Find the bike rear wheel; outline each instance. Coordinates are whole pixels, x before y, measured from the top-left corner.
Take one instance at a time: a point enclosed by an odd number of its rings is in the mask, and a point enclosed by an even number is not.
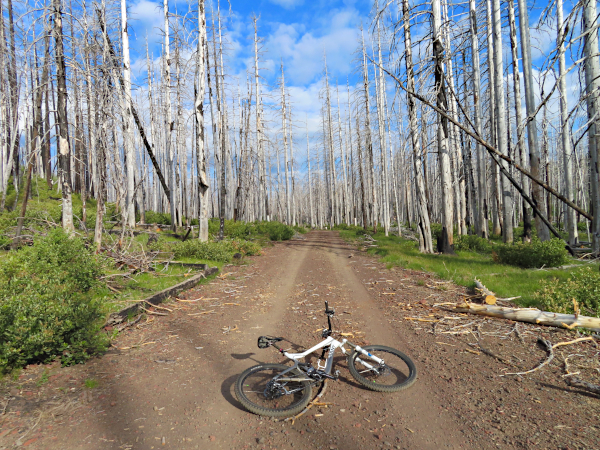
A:
[[[312,395],[311,381],[291,381],[274,383],[273,378],[290,367],[280,364],[262,364],[250,368],[243,372],[238,378],[235,385],[235,393],[237,398],[244,407],[255,414],[279,418],[291,416],[301,412],[308,404]],[[285,375],[304,377],[300,370],[290,371]]]
[[[378,345],[370,345],[362,348],[368,353],[380,359],[384,360],[384,365],[381,365],[367,355],[355,351],[348,359],[348,364],[349,370],[353,377],[362,385],[372,390],[382,392],[395,392],[406,389],[412,385],[417,380],[417,370],[412,360],[406,355],[398,350],[389,347]],[[363,363],[370,364],[370,368]]]

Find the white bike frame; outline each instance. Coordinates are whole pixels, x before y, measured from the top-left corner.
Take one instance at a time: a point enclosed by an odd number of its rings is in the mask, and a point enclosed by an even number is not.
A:
[[[278,381],[313,381],[313,379],[307,377],[302,379],[297,377],[292,378],[282,377],[286,373],[299,368],[299,361],[319,349],[329,346],[329,351],[324,367],[317,363],[318,370],[323,370],[327,375],[331,375],[334,354],[336,349],[339,347],[344,355],[348,355],[350,352],[343,347],[346,343],[358,352],[370,358],[381,366],[385,364],[383,360],[370,353],[359,346],[351,343],[345,338],[341,342],[330,336],[323,341],[311,348],[301,353],[290,353],[286,351],[282,352],[284,356],[294,361],[294,365],[288,369],[285,370],[274,378]],[[367,370],[374,370],[377,368],[357,357],[356,360],[366,367]]]

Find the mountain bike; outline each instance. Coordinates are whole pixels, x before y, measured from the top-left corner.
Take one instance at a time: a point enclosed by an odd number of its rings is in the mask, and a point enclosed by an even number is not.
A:
[[[388,393],[404,390],[411,386],[417,380],[417,370],[412,360],[401,351],[382,345],[369,345],[362,347],[349,342],[340,332],[333,332],[332,321],[336,311],[325,302],[325,311],[329,327],[322,330],[322,342],[300,353],[292,353],[279,347],[277,343],[286,340],[282,337],[260,336],[257,344],[260,349],[272,347],[294,362],[291,367],[283,364],[269,363],[256,365],[244,371],[238,378],[235,384],[235,395],[242,405],[251,412],[264,416],[279,418],[295,415],[304,409],[311,400],[313,387],[326,380],[338,380],[340,374],[337,369],[332,375],[334,353],[338,348],[347,358],[348,367],[351,374],[360,384],[371,390]],[[322,348],[322,353],[315,368],[309,363],[301,362],[305,357]],[[341,341],[334,338],[333,334],[341,336]],[[346,344],[353,350],[345,349]]]

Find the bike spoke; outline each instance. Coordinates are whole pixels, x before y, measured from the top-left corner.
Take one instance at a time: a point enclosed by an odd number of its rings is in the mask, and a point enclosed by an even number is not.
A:
[[[277,382],[272,379],[280,372],[276,370],[265,370],[252,375],[245,380],[243,390],[244,395],[253,403],[264,408],[277,409],[285,408],[297,402],[298,398],[302,396],[303,387],[302,383],[293,381]]]

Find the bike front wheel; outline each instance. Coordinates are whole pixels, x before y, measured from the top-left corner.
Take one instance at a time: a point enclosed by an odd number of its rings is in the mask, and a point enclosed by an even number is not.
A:
[[[264,416],[280,418],[294,415],[302,411],[308,404],[312,395],[311,381],[285,381],[277,382],[272,379],[290,367],[280,364],[262,364],[250,368],[243,372],[238,378],[235,385],[235,393],[237,398],[243,406],[251,412]],[[296,369],[295,371],[288,372],[289,377],[296,377],[301,378],[305,375]]]
[[[412,360],[406,355],[398,350],[389,347],[378,345],[370,345],[363,348],[369,355],[354,351],[348,359],[348,364],[349,370],[353,377],[362,385],[372,390],[382,392],[396,392],[410,387],[417,380],[417,370]],[[374,356],[384,361],[381,365],[371,357]]]

